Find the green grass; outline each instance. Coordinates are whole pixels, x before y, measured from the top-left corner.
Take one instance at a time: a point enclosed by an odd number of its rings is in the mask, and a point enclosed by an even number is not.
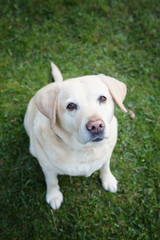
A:
[[[125,0],[118,1],[100,0],[87,1],[77,0],[51,0],[45,1],[37,0],[0,0],[0,57],[1,119],[0,200],[0,240],[45,240],[62,239],[131,240],[150,240],[159,239],[159,228],[160,224],[159,217],[159,189],[160,127],[160,68],[160,33],[159,29],[160,23],[160,1],[152,0],[129,1]],[[30,155],[28,149],[29,141],[23,127],[23,119],[28,102],[38,89],[52,81],[49,60],[54,61],[60,68],[65,78],[75,77],[87,74],[103,73],[124,81],[129,89],[125,102],[128,109],[132,109],[136,115],[136,119],[130,119],[128,114],[124,114],[116,107],[116,115],[119,121],[119,135],[118,142],[112,156],[111,168],[119,183],[118,194],[112,194],[103,190],[97,172],[93,174],[90,178],[62,176],[59,177],[61,189],[64,194],[64,201],[61,208],[57,211],[52,211],[45,201],[45,181],[37,160]]]

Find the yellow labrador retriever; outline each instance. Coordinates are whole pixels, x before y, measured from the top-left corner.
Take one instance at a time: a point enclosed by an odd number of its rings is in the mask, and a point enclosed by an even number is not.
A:
[[[114,193],[117,191],[117,181],[110,171],[110,161],[111,155],[117,140],[117,120],[114,114],[114,107],[116,102],[123,112],[128,112],[123,104],[124,99],[126,95],[126,85],[120,81],[102,74],[98,75],[85,76],[66,80],[64,82],[61,72],[55,64],[51,63],[52,72],[55,82],[48,85],[39,90],[31,100],[30,100],[24,121],[24,125],[27,133],[30,139],[30,153],[37,158],[41,166],[44,173],[47,186],[46,200],[53,209],[59,209],[63,200],[63,196],[59,188],[57,174],[65,174],[73,176],[89,176],[95,171],[100,169],[100,176],[102,183],[104,189]]]

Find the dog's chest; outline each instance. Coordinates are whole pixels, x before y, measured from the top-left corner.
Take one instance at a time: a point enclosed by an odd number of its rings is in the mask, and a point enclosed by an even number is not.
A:
[[[64,174],[74,176],[84,176],[89,177],[92,173],[101,168],[104,163],[107,159],[107,153],[104,148],[101,152],[101,154],[96,154],[96,150],[93,150],[85,152],[72,152],[72,154],[68,155],[67,160],[66,157],[64,157],[62,162],[59,161],[59,159],[57,159],[56,164],[58,169],[58,173],[60,174]]]

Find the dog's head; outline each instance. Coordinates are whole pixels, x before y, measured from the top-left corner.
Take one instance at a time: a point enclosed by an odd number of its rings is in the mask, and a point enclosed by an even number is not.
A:
[[[36,103],[39,110],[42,114],[49,118],[51,125],[52,130],[56,125],[64,132],[68,135],[75,138],[79,143],[84,144],[91,142],[99,142],[110,137],[110,123],[112,119],[114,112],[114,106],[116,102],[118,104],[122,111],[126,112],[127,111],[123,105],[123,101],[126,95],[126,88],[125,84],[117,80],[104,75],[100,75],[92,76],[86,76],[78,78],[72,79],[67,80],[63,82],[58,82],[50,84],[40,90],[37,94],[36,99]]]

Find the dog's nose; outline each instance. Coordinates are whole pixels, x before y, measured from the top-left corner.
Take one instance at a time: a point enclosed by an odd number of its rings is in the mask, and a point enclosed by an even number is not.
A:
[[[92,133],[99,133],[103,132],[105,125],[103,121],[98,119],[99,120],[91,120],[87,123],[87,127],[88,131],[90,131]]]

